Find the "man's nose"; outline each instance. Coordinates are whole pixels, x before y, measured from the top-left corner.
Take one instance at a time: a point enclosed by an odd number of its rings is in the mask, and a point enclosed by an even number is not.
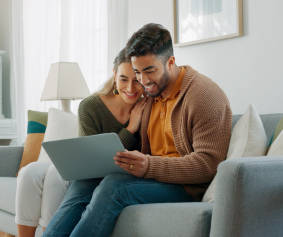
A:
[[[140,77],[140,83],[145,86],[146,85],[150,82],[148,78],[145,74],[141,74]]]

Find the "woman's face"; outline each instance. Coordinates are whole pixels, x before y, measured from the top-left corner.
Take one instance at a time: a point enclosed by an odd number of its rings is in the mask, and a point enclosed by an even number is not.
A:
[[[130,104],[135,104],[140,97],[143,93],[143,88],[141,84],[137,81],[136,76],[134,72],[130,63],[121,63],[118,67],[115,77],[116,86],[119,93],[119,94],[125,103]]]

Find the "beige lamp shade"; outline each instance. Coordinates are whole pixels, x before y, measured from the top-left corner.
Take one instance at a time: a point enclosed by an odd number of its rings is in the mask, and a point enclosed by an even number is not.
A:
[[[80,99],[84,98],[89,95],[89,90],[80,69],[78,64],[74,62],[58,62],[51,65],[49,73],[47,78],[45,84],[41,97],[41,100],[65,100]]]

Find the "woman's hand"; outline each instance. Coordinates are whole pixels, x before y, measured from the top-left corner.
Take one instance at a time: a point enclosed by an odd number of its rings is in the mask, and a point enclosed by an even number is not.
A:
[[[141,101],[137,102],[135,106],[132,108],[129,121],[129,125],[127,126],[127,130],[133,133],[137,132],[140,126],[142,116],[144,108],[145,107],[147,98],[143,98]]]
[[[146,155],[138,151],[127,151],[125,152],[117,152],[116,156],[114,158],[116,166],[117,165],[129,173],[137,177],[144,177],[144,176],[148,169],[149,164],[148,155]]]

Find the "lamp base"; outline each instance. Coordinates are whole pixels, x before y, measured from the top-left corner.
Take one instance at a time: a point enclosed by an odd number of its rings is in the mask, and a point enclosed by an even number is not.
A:
[[[63,99],[61,100],[62,110],[65,112],[71,112],[71,105],[70,107],[71,100],[69,99]]]

